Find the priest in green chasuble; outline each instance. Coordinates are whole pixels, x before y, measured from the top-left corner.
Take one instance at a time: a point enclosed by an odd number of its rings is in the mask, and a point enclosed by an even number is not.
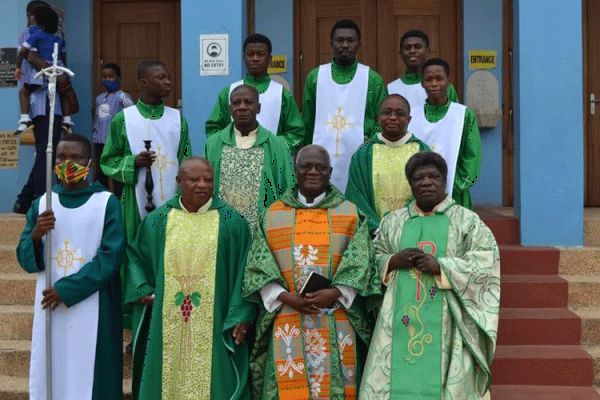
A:
[[[289,148],[282,137],[273,135],[257,121],[257,115],[262,109],[258,92],[254,87],[244,84],[232,89],[230,111],[234,121],[207,140],[205,153],[215,172],[215,194],[243,216],[253,231],[257,224],[258,216],[284,193],[294,180]]]
[[[427,93],[426,103],[413,109],[408,130],[430,146],[432,150],[442,155],[448,165],[447,192],[458,204],[470,209],[472,205],[470,190],[471,186],[477,181],[480,170],[481,160],[481,140],[475,112],[467,106],[452,101],[448,96],[449,75],[450,67],[446,61],[438,58],[427,60],[423,66],[423,87]]]
[[[379,296],[381,287],[378,275],[370,263],[372,256],[367,224],[360,220],[356,206],[343,198],[342,194],[330,184],[331,166],[327,151],[320,146],[310,145],[299,150],[296,159],[296,176],[298,183],[267,209],[255,234],[245,273],[243,293],[246,298],[259,304],[260,315],[257,321],[256,338],[251,357],[253,400],[298,400],[355,399],[360,379],[365,351],[370,339],[372,323],[367,314]],[[301,288],[312,272],[330,280],[331,284],[308,293],[301,293]]]
[[[268,131],[283,138],[294,155],[303,144],[304,140],[304,124],[299,110],[292,93],[270,77],[268,73],[268,68],[272,58],[272,45],[270,39],[264,35],[256,33],[245,38],[243,49],[243,60],[247,70],[247,74],[244,79],[233,83],[222,90],[212,111],[206,122],[206,134],[208,138],[225,128],[231,123],[232,119],[229,108],[231,91],[241,84],[245,84],[254,87],[259,93],[259,99],[261,106],[261,110],[257,117],[259,123]]]
[[[305,142],[321,145],[330,153],[333,170],[331,183],[343,193],[346,187],[349,163],[353,153],[379,131],[377,117],[380,103],[387,94],[387,89],[380,75],[371,68],[358,62],[357,55],[361,42],[361,32],[355,21],[343,19],[336,22],[331,30],[330,43],[333,54],[333,62],[320,65],[309,73],[305,82],[303,96],[303,116],[306,132]]]
[[[133,365],[133,399],[194,400],[250,399],[248,383],[248,350],[245,339],[249,324],[255,318],[255,306],[241,298],[241,289],[250,234],[247,224],[241,216],[216,197],[212,197],[214,180],[213,171],[207,160],[195,156],[183,161],[177,176],[177,182],[182,194],[173,196],[166,204],[149,214],[140,225],[135,242],[129,248],[129,269],[125,300],[135,305],[135,314],[141,313],[134,338]]]
[[[368,219],[370,232],[374,232],[378,228],[380,220],[386,213],[402,207],[412,196],[404,171],[405,164],[411,156],[420,151],[429,151],[429,147],[406,130],[410,119],[410,106],[408,102],[403,96],[395,94],[387,96],[381,104],[378,119],[382,131],[368,143],[363,145],[353,156],[350,164],[348,184],[346,188],[346,198],[356,204],[359,209]]]
[[[398,400],[409,399],[432,400],[472,400],[487,399],[491,378],[491,365],[496,345],[500,297],[500,271],[499,250],[492,233],[475,213],[459,205],[445,194],[447,167],[442,157],[433,151],[414,154],[406,165],[406,174],[415,199],[401,209],[392,212],[383,217],[378,234],[374,240],[375,258],[383,283],[387,286],[371,343],[359,395],[360,400]]]
[[[187,122],[178,110],[165,106],[163,99],[169,95],[171,88],[171,78],[167,67],[159,60],[142,61],[138,66],[138,80],[142,93],[136,105],[122,110],[112,120],[108,137],[100,160],[102,171],[106,176],[123,183],[122,208],[127,243],[132,243],[140,222],[146,215],[146,191],[145,187],[146,167],[150,167],[154,183],[153,202],[157,209],[172,197],[176,189],[175,178],[179,165],[184,157],[191,155],[191,150]],[[124,323],[127,328],[131,328],[130,310],[126,306]],[[148,152],[144,147],[144,140],[151,140],[151,148]],[[122,280],[126,281],[126,270],[122,270]]]
[[[70,133],[57,144],[55,172],[60,183],[52,189],[52,210],[46,209],[46,194],[34,201],[27,215],[26,224],[17,249],[17,259],[24,270],[37,275],[34,307],[29,384],[29,398],[33,400],[46,400],[46,362],[45,309],[52,309],[52,398],[64,400],[116,400],[122,398],[122,357],[121,284],[119,272],[125,242],[119,200],[98,183],[90,183],[86,180],[91,164],[91,144],[86,137]],[[44,250],[47,234],[52,231],[51,250],[51,265],[45,265]],[[45,268],[51,268],[51,283],[46,283]]]
[[[427,60],[431,51],[429,38],[427,34],[419,30],[409,30],[403,34],[400,40],[400,54],[405,65],[405,73],[396,80],[388,84],[387,88],[390,94],[398,94],[404,96],[408,101],[412,110],[417,109],[424,105],[428,95],[422,85],[422,67]],[[454,102],[458,102],[458,95],[453,84],[451,82],[447,88],[448,99]]]

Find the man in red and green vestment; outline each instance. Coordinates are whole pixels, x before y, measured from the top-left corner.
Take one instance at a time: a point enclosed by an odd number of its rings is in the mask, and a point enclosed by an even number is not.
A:
[[[406,165],[406,173],[415,199],[406,206],[383,217],[379,232],[374,242],[376,264],[381,272],[382,281],[387,287],[374,331],[361,385],[359,400],[401,400],[405,399],[438,400],[464,399],[469,400],[488,399],[491,382],[491,366],[496,344],[500,297],[500,273],[499,250],[492,233],[475,213],[455,203],[445,192],[447,166],[442,157],[435,152],[422,152],[413,156]]]
[[[304,124],[295,100],[290,91],[271,78],[267,72],[272,56],[272,45],[269,38],[261,34],[256,33],[247,37],[244,43],[243,54],[243,59],[248,72],[242,81],[238,81],[224,88],[220,93],[216,103],[205,125],[207,138],[209,138],[229,125],[232,120],[229,108],[230,102],[230,93],[233,89],[241,84],[245,84],[254,87],[260,94],[261,111],[257,117],[261,125],[273,134],[280,136],[284,139],[291,152],[295,154],[304,143]]]
[[[141,224],[135,241],[129,249],[129,271],[126,289],[126,301],[133,304],[142,316],[135,332],[133,358],[133,398],[142,400],[159,399],[195,400],[250,399],[248,380],[248,349],[244,339],[250,323],[254,319],[255,305],[242,299],[241,289],[247,252],[250,242],[250,232],[243,218],[216,197],[212,197],[213,189],[213,171],[206,159],[192,157],[182,163],[177,179],[182,195],[176,195],[163,206],[148,215]]]
[[[296,174],[298,185],[289,190],[266,211],[256,232],[246,268],[243,293],[246,298],[260,304],[260,313],[256,328],[256,339],[251,358],[251,367],[253,398],[259,400],[355,399],[361,374],[364,351],[370,340],[371,325],[368,313],[380,292],[380,282],[377,274],[371,266],[371,246],[366,222],[361,222],[355,205],[345,200],[340,192],[329,183],[331,168],[327,151],[320,146],[312,145],[299,150],[296,162]],[[300,289],[312,271],[332,281],[330,287],[300,295]]]
[[[350,164],[348,184],[346,190],[346,198],[356,204],[359,209],[368,219],[370,232],[374,232],[378,227],[381,219],[386,213],[402,207],[412,196],[408,182],[405,177],[404,168],[409,158],[417,152],[430,150],[428,146],[410,133],[406,129],[410,120],[410,105],[404,97],[396,94],[387,96],[381,104],[378,118],[382,131],[368,143],[362,146],[353,156]]]

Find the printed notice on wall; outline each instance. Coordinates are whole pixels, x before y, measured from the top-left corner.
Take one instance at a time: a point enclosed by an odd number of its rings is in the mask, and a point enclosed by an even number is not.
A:
[[[0,87],[17,87],[17,82],[15,78],[15,73],[17,53],[17,48],[0,48]]]
[[[493,69],[497,67],[497,50],[469,50],[469,70],[488,69]]]
[[[18,168],[18,163],[19,147],[18,138],[11,132],[0,132],[0,169],[13,169]]]
[[[228,34],[199,34],[200,48],[200,76],[220,76],[229,75],[228,50]]]

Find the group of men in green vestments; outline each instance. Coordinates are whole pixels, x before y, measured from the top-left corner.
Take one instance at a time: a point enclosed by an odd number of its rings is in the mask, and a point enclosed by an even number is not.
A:
[[[46,210],[44,197],[33,203],[16,253],[25,271],[38,274],[30,377],[31,399],[46,399],[43,312],[49,308],[53,314],[53,398],[76,400],[122,398],[122,327],[133,330],[133,399],[282,400],[345,399],[486,399],[489,393],[499,311],[499,253],[493,234],[471,209],[470,190],[479,172],[481,148],[475,113],[457,102],[456,91],[449,81],[449,65],[442,59],[428,59],[429,39],[422,31],[408,31],[399,42],[407,73],[386,87],[380,75],[355,59],[362,39],[357,24],[350,20],[339,20],[331,31],[332,62],[313,69],[305,81],[302,115],[291,93],[266,73],[272,54],[271,40],[257,33],[246,38],[243,57],[249,74],[222,90],[206,124],[205,157],[192,156],[187,122],[180,112],[163,103],[172,86],[168,68],[160,61],[145,61],[138,65],[138,80],[142,93],[137,103],[115,115],[99,165],[105,175],[125,185],[120,201],[99,184],[86,181],[92,164],[89,140],[77,134],[64,137],[58,146],[52,210]],[[46,234],[52,230],[52,265],[46,267],[42,256]],[[46,284],[42,270],[52,268],[52,282]],[[314,283],[320,274],[321,285],[304,291]]]

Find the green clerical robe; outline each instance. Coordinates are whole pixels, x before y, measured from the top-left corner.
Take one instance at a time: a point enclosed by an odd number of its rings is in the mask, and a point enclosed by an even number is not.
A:
[[[101,245],[96,256],[76,273],[65,276],[58,280],[54,286],[64,304],[69,308],[86,299],[95,292],[99,293],[99,307],[96,351],[92,400],[122,399],[122,347],[123,343],[121,313],[121,280],[118,272],[124,248],[124,235],[119,202],[115,196],[110,196],[103,219],[104,223]],[[17,248],[17,258],[23,269],[30,273],[37,273],[44,270],[43,248],[36,254],[31,234],[39,215],[39,199],[36,199],[27,214],[26,223]],[[85,204],[92,194],[107,190],[98,183],[94,183],[85,188],[76,190],[67,190],[61,185],[54,186],[52,191],[59,195],[59,200],[62,206],[69,209],[76,209]],[[60,332],[53,333],[60,336]]]
[[[478,400],[485,397],[491,383],[491,366],[496,344],[500,296],[500,271],[499,250],[492,233],[474,212],[460,206],[448,197],[429,214],[422,214],[413,201],[403,208],[388,214],[382,220],[379,235],[374,239],[375,259],[387,288],[373,335],[361,386],[359,400],[413,399],[431,400],[448,399]],[[400,269],[387,274],[387,265],[392,256],[404,248],[420,248],[437,259],[442,275],[433,276],[410,269]]]
[[[373,69],[369,67],[367,100],[366,105],[364,123],[364,134],[366,139],[369,139],[380,130],[377,120],[377,116],[379,112],[379,106],[381,102],[387,94],[387,88],[381,76]],[[317,82],[319,66],[310,72],[306,79],[303,94],[303,105],[302,112],[305,128],[305,144],[311,144],[313,141],[316,107]],[[332,77],[335,82],[339,84],[346,84],[352,81],[357,70],[358,61],[349,66],[341,66],[332,60]]]
[[[456,170],[452,196],[456,203],[468,208],[472,208],[472,203],[470,191],[470,187],[477,181],[479,175],[481,163],[481,140],[475,112],[471,108],[467,107],[465,113],[462,137],[456,165]],[[450,105],[451,99],[445,105],[437,106],[426,102],[425,107],[425,117],[429,122],[434,123],[442,119],[446,114]]]
[[[207,140],[205,153],[214,170],[214,193],[243,215],[253,230],[257,224],[258,218],[270,205],[280,197],[295,180],[292,169],[291,156],[287,145],[281,137],[275,136],[259,125],[257,133],[256,142],[248,149],[237,148],[233,122]]]
[[[136,198],[135,186],[137,182],[138,169],[135,165],[136,154],[132,154],[127,137],[124,114],[121,110],[112,120],[108,137],[100,161],[102,171],[107,176],[124,184],[121,200],[124,225],[127,243],[131,243],[135,237],[137,229],[140,223],[140,218]],[[188,123],[182,115],[181,120],[181,134],[178,152],[178,162],[191,155],[191,146],[188,133]],[[164,102],[157,105],[146,105],[139,99],[136,106],[143,118],[160,119],[164,111]],[[130,310],[125,309],[124,324],[125,328],[131,328]],[[122,281],[127,280],[126,269],[122,269]]]
[[[149,214],[140,225],[135,241],[129,248],[129,273],[126,285],[126,302],[133,303],[137,326],[134,339],[133,368],[133,393],[135,399],[192,399],[196,400],[249,399],[248,376],[248,349],[246,344],[236,345],[231,333],[236,324],[254,320],[255,306],[241,298],[243,274],[250,237],[248,226],[241,216],[216,197],[196,214],[183,210],[178,194],[163,206]],[[140,297],[155,294],[152,307],[137,303]]]
[[[243,290],[244,297],[261,305],[256,327],[256,340],[252,351],[250,364],[252,379],[253,400],[308,399],[307,384],[311,399],[333,399],[354,398],[358,386],[366,348],[370,340],[373,319],[369,317],[381,293],[380,281],[375,269],[371,267],[372,250],[367,224],[359,221],[356,207],[345,199],[335,187],[330,186],[325,198],[313,207],[308,207],[297,200],[298,192],[297,186],[290,189],[262,215],[260,228],[255,233],[246,268]],[[287,305],[280,305],[270,313],[261,300],[261,291],[267,284],[276,283],[292,293],[298,292],[302,282],[311,270],[329,277],[334,286],[347,286],[357,294],[349,308],[330,309],[316,316],[303,316]]]
[[[379,226],[380,220],[387,211],[392,211],[404,205],[402,200],[398,199],[398,192],[402,192],[404,202],[411,198],[410,188],[406,179],[404,169],[406,163],[411,156],[421,151],[430,151],[429,146],[408,132],[405,137],[399,140],[398,146],[387,144],[377,135],[369,142],[361,146],[352,157],[350,165],[348,182],[345,195],[348,200],[353,202],[366,217],[369,225],[369,230],[373,233]],[[374,150],[380,152],[381,161],[373,163]],[[389,198],[381,192],[395,192],[393,198]],[[377,206],[379,200],[383,201],[387,207]],[[389,190],[385,190],[384,186],[394,186]],[[383,152],[384,149],[392,151]]]
[[[288,146],[292,154],[295,154],[304,143],[304,124],[294,97],[289,90],[283,87],[280,118],[277,132],[272,132],[284,139]],[[211,113],[206,122],[205,126],[207,138],[211,137],[219,131],[227,127],[231,122],[231,118],[229,107],[230,86],[226,86],[220,93]],[[271,79],[268,75],[258,78],[252,75],[246,75],[243,80],[244,84],[254,87],[261,94],[265,92],[269,86]]]
[[[416,84],[421,85],[423,77],[421,73],[406,73],[400,77],[403,83],[410,85]],[[459,102],[459,98],[456,89],[451,82],[448,86],[447,90],[448,100],[455,102]]]

